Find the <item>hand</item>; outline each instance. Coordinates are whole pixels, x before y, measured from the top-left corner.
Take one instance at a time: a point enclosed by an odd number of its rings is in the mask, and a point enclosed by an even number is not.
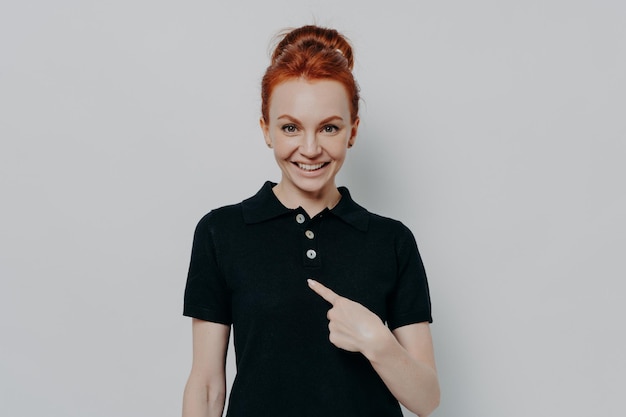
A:
[[[342,349],[353,352],[360,352],[369,358],[369,353],[382,348],[388,337],[393,335],[378,316],[362,305],[339,295],[319,282],[309,279],[308,286],[333,306],[327,313],[330,334],[329,339],[332,344]]]

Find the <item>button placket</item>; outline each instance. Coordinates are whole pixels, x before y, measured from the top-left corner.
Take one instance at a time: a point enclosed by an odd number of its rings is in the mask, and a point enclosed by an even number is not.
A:
[[[317,245],[317,239],[316,226],[320,219],[313,218],[307,223],[303,222],[302,224],[304,227],[301,232],[302,240],[303,260],[304,266],[311,267],[316,267],[320,265],[320,254]]]

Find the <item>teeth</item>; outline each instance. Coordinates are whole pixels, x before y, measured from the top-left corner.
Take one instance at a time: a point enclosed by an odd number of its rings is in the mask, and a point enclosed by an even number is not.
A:
[[[311,171],[319,169],[323,166],[324,166],[324,163],[314,164],[316,165],[310,165],[306,164],[298,163],[299,168],[307,171]]]

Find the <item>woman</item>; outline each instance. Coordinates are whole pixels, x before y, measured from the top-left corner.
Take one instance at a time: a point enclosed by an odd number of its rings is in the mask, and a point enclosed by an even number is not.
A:
[[[402,416],[398,401],[418,416],[428,416],[439,403],[439,390],[429,326],[431,319],[428,286],[413,234],[399,222],[370,213],[353,201],[347,189],[335,185],[335,177],[357,136],[359,92],[352,74],[352,49],[344,37],[334,30],[306,25],[288,33],[276,47],[262,83],[262,114],[260,123],[267,146],[272,149],[283,176],[278,184],[267,182],[256,195],[240,203],[210,211],[196,227],[185,296],[184,314],[193,318],[193,362],[183,401],[183,417],[222,416],[225,400],[225,359],[231,324],[233,328],[237,367],[227,413],[227,417],[290,416]]]

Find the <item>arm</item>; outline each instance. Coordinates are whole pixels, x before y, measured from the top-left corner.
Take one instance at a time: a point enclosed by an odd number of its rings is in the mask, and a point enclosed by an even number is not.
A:
[[[230,332],[230,326],[196,319],[192,319],[193,349],[192,369],[184,391],[182,417],[221,417],[224,409],[226,390],[225,365],[226,355]]]
[[[425,322],[408,325],[398,328],[391,333],[385,325],[380,330],[380,334],[377,339],[373,339],[363,353],[370,361],[372,365],[394,396],[408,409],[421,417],[428,416],[439,404],[440,395],[439,386],[435,364],[432,341],[429,324]]]
[[[438,406],[440,395],[433,350],[432,340],[428,323],[417,323],[401,327],[391,332],[380,319],[380,318],[362,305],[338,295],[321,284],[311,280],[309,286],[333,306],[328,312],[330,340],[334,345],[345,350],[362,353],[370,362],[393,395],[409,410],[421,417],[426,417]]]

